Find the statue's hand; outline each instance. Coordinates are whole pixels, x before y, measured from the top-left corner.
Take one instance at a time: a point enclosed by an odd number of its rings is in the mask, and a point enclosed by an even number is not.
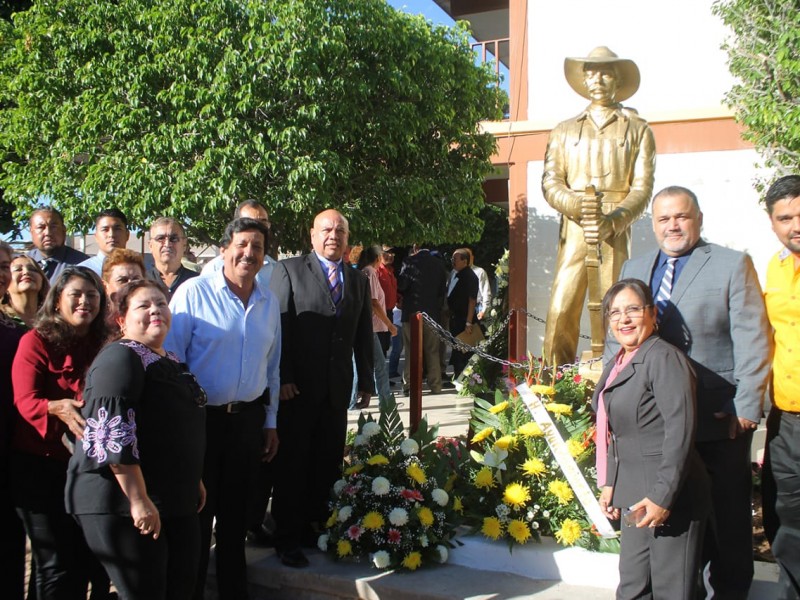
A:
[[[597,235],[600,242],[604,241],[611,238],[615,235],[612,219],[604,215],[600,217]]]

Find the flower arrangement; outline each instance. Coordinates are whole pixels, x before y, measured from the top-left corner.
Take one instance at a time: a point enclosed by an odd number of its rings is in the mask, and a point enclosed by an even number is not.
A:
[[[575,367],[557,371],[551,385],[541,385],[543,370],[540,362],[529,357],[528,370],[515,369],[508,373],[495,392],[494,404],[477,397],[470,424],[474,432],[471,475],[456,487],[454,502],[462,509],[467,524],[490,539],[508,541],[509,547],[539,540],[541,535],[551,535],[564,546],[578,546],[594,550],[618,552],[619,541],[601,538],[588,521],[583,509],[553,456],[541,430],[514,389],[517,382],[527,382],[532,391],[546,397],[545,405],[573,457],[593,490],[597,493],[594,460],[594,426],[590,406],[593,383],[582,378]]]
[[[330,516],[318,541],[319,548],[339,559],[369,559],[377,569],[400,568],[414,570],[426,564],[446,562],[458,519],[452,499],[453,472],[450,467],[460,454],[466,455],[466,448],[456,440],[436,440],[436,427],[430,428],[424,419],[412,437],[407,437],[393,398],[381,408],[378,422],[371,414],[359,416],[358,429],[343,477],[334,484]]]

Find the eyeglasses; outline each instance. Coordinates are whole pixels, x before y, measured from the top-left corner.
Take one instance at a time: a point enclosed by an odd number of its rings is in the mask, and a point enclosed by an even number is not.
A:
[[[607,317],[610,322],[617,322],[621,319],[623,312],[627,317],[634,318],[639,318],[643,316],[645,308],[649,308],[649,305],[642,306],[640,305],[634,305],[623,308],[623,310],[611,310],[607,312]]]
[[[162,234],[163,235],[158,235],[152,238],[152,240],[161,245],[167,242],[172,244],[176,244],[180,242],[183,238],[182,236],[175,234],[170,235],[166,235]]]
[[[180,374],[181,381],[190,389],[194,401],[198,407],[205,407],[207,404],[207,395],[204,389],[200,385],[193,373],[186,371]]]

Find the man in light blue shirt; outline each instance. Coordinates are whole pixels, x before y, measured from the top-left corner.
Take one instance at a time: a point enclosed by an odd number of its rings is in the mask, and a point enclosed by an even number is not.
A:
[[[207,502],[200,515],[202,553],[195,598],[203,599],[209,554],[212,523],[216,516],[216,561],[219,598],[247,598],[245,547],[247,501],[253,479],[262,460],[271,461],[279,449],[276,428],[280,382],[281,331],[279,306],[271,292],[255,283],[257,273],[261,270],[269,231],[257,220],[242,218],[233,221],[226,228],[222,243],[223,269],[212,276],[192,278],[177,289],[169,305],[174,319],[165,346],[187,364],[207,393],[207,444],[203,479],[207,492]]]
[[[265,225],[267,229],[271,228],[267,209],[259,202],[252,199],[248,199],[239,204],[236,209],[234,215],[234,219],[243,218],[251,218],[260,222]],[[258,285],[268,288],[271,274],[275,266],[275,261],[265,253],[263,261],[263,265],[256,277],[256,281]],[[222,269],[224,261],[221,254],[207,263],[203,268],[201,272],[202,277],[212,275]]]
[[[98,276],[102,276],[102,268],[107,255],[116,248],[125,248],[130,236],[127,218],[120,210],[114,208],[101,211],[96,218],[95,239],[98,246],[98,253],[77,265],[86,267],[95,272]]]

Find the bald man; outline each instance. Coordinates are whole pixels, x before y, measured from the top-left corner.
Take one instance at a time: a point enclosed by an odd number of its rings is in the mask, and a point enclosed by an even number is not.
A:
[[[313,252],[278,262],[271,277],[270,288],[279,301],[282,331],[281,380],[278,432],[283,444],[278,455],[272,514],[277,524],[275,547],[284,565],[304,568],[308,563],[300,545],[315,546],[317,536],[328,516],[329,491],[336,479],[340,478],[347,423],[347,411],[351,396],[354,355],[359,387],[358,408],[366,408],[374,391],[372,309],[368,279],[360,271],[347,267],[342,260],[349,239],[349,226],[346,218],[335,210],[325,210],[316,216],[310,234]]]

